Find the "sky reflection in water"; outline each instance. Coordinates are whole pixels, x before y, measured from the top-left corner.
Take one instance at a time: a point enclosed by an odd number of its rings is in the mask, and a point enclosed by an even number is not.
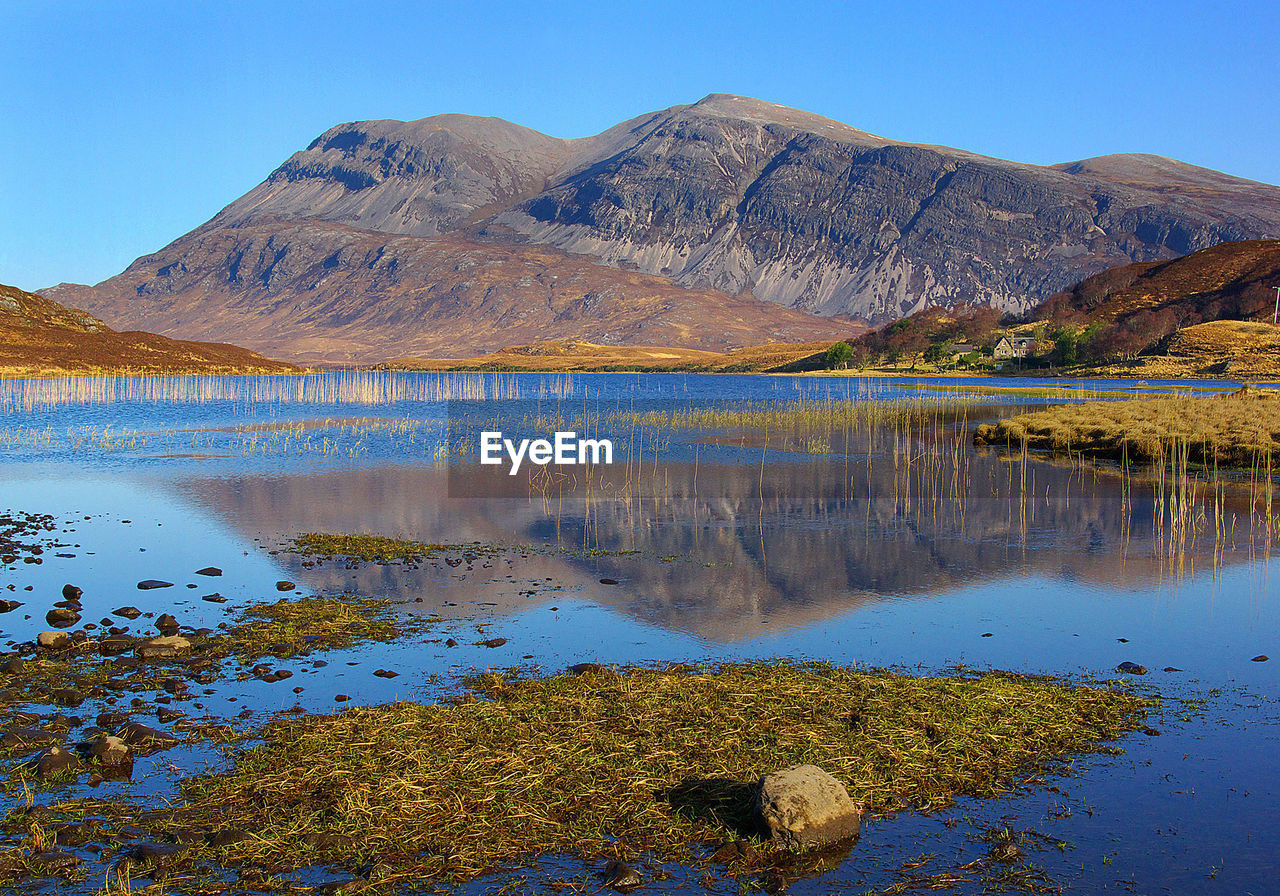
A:
[[[582,660],[622,664],[781,656],[937,670],[957,665],[1106,678],[1123,659],[1150,667],[1148,682],[1173,698],[1210,699],[1207,711],[1179,722],[1172,702],[1160,737],[1131,736],[1121,757],[1089,757],[1062,788],[1003,801],[962,801],[953,814],[974,819],[956,832],[910,813],[873,823],[842,868],[792,891],[858,890],[897,861],[928,851],[964,850],[975,825],[1008,815],[1075,846],[1035,860],[1074,890],[1155,892],[1266,892],[1275,882],[1267,856],[1280,854],[1277,811],[1276,565],[1244,486],[1225,490],[1221,532],[1210,506],[1189,538],[1172,535],[1155,483],[1138,480],[1127,491],[1115,471],[973,451],[960,424],[948,424],[934,443],[881,426],[837,434],[822,453],[760,449],[752,435],[676,432],[663,451],[594,481],[593,491],[556,485],[547,495],[514,499],[458,498],[458,476],[487,476],[470,457],[453,458],[453,483],[436,453],[448,429],[442,397],[491,394],[577,408],[583,402],[741,402],[837,397],[917,402],[931,393],[899,384],[801,378],[503,375],[480,382],[417,377],[380,387],[388,403],[361,404],[376,388],[323,389],[319,406],[259,392],[256,402],[228,390],[209,401],[102,400],[20,409],[10,392],[0,470],[0,508],[52,513],[67,524],[68,557],[8,570],[3,582],[49,596],[70,580],[85,588],[86,622],[123,604],[176,613],[185,625],[217,625],[230,607],[274,596],[274,581],[289,578],[305,593],[353,591],[401,598],[411,611],[437,614],[462,645],[392,644],[330,658],[328,667],[298,660],[301,706],[328,711],[335,691],[369,703],[409,696],[429,699],[467,669],[518,664],[552,671]],[[269,551],[305,531],[378,533],[441,543],[485,542],[535,547],[471,564],[348,568]],[[290,690],[251,681],[219,683],[207,705],[236,695],[237,705],[272,711],[294,705]],[[939,385],[969,422],[1035,396],[964,393],[982,382]],[[5,639],[24,640],[43,628],[44,600],[28,597],[33,618],[0,617]],[[178,586],[160,593],[135,590],[141,578],[167,579]],[[173,781],[145,776],[131,788],[169,793]],[[500,652],[472,645],[481,632],[510,639]],[[206,582],[191,574],[203,565],[221,566],[225,577]],[[370,675],[379,666],[413,672],[388,682]],[[199,600],[214,589],[230,600],[224,607]],[[198,765],[212,758],[193,750],[186,761]]]

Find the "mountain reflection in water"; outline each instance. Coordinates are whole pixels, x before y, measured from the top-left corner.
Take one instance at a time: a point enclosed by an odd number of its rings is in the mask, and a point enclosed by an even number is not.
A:
[[[243,532],[277,542],[305,532],[382,534],[439,544],[495,543],[538,547],[519,568],[519,580],[549,581],[649,624],[723,643],[825,620],[891,597],[938,597],[985,581],[1034,574],[1122,589],[1140,589],[1202,569],[1246,561],[1265,548],[1251,519],[1247,486],[1228,489],[1221,498],[1221,528],[1211,494],[1185,514],[1194,531],[1179,533],[1162,486],[1099,470],[967,450],[953,461],[910,469],[888,457],[780,460],[763,466],[672,462],[594,474],[593,482],[563,480],[542,493],[516,498],[450,498],[448,474],[439,468],[392,465],[281,476],[189,479],[171,485]],[[302,558],[280,554],[304,587],[319,591],[355,590],[415,600],[436,611],[446,583],[453,603],[484,600],[512,613],[552,599],[543,589],[528,597],[515,587],[494,588],[500,572],[493,564],[470,571],[439,568],[304,566]],[[473,466],[463,476],[492,477],[493,471]],[[600,577],[618,579],[618,587],[599,588]]]

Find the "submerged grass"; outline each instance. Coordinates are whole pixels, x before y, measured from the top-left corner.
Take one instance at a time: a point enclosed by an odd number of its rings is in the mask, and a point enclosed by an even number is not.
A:
[[[36,702],[75,706],[81,701],[163,690],[167,681],[177,675],[207,684],[227,675],[227,661],[244,663],[266,658],[286,659],[311,652],[344,649],[366,643],[389,642],[430,629],[437,619],[398,613],[399,604],[393,600],[342,595],[334,597],[284,598],[275,602],[254,604],[241,609],[227,630],[208,636],[188,634],[190,649],[173,658],[138,663],[130,654],[157,633],[89,638],[59,652],[42,652],[20,664],[6,675],[6,687],[0,691],[0,710],[9,710]],[[0,746],[0,759],[31,752],[19,743],[11,748]],[[111,642],[122,645],[119,658],[103,655],[102,650]],[[70,702],[66,695],[74,691],[75,697]]]
[[[436,544],[379,535],[328,533],[305,533],[294,538],[287,549],[297,554],[345,557],[366,562],[385,563],[396,561],[419,562],[429,557],[449,553],[459,553],[472,555],[497,553],[503,548],[479,543],[465,544]]]
[[[400,879],[459,881],[542,854],[647,854],[661,860],[689,860],[692,844],[730,842],[755,835],[750,809],[754,782],[766,772],[802,761],[821,765],[845,784],[854,800],[869,812],[944,805],[959,793],[987,796],[1009,792],[1038,765],[1138,727],[1150,702],[1128,693],[1006,674],[924,678],[813,665],[772,664],[593,672],[528,680],[489,672],[475,680],[473,692],[443,705],[400,704],[351,710],[335,716],[276,721],[264,731],[264,744],[241,755],[233,769],[188,780],[181,789],[186,802],[151,818],[152,835],[200,824],[248,831],[252,836],[207,856],[195,851],[191,859],[281,871],[322,864],[358,868],[376,860]],[[756,838],[732,870],[742,873],[770,860],[771,850]]]
[[[253,605],[240,612],[238,622],[223,635],[213,640],[214,653],[233,655],[248,659],[264,656],[287,658],[307,651],[342,649],[362,643],[392,641],[407,633],[408,629],[426,626],[429,622],[419,617],[405,617],[397,612],[391,600],[345,596],[340,598],[309,597],[298,599],[289,598],[270,603]]]
[[[1246,388],[1230,395],[1207,397],[1180,397],[1061,405],[978,426],[974,438],[980,444],[1019,446],[1032,449],[1095,454],[1146,462],[1162,462],[1176,452],[1194,462],[1244,468],[1253,467],[1280,458],[1280,394]]]

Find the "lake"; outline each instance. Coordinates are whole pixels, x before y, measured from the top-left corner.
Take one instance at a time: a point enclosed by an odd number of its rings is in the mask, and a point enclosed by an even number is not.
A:
[[[576,662],[635,665],[783,657],[934,673],[961,666],[1089,680],[1118,679],[1162,695],[1162,711],[1110,753],[1087,754],[1025,792],[999,800],[962,799],[945,811],[869,818],[854,849],[822,872],[788,884],[790,893],[873,892],[963,866],[986,853],[983,834],[1000,825],[1025,832],[1024,850],[1052,892],[1275,893],[1274,857],[1280,854],[1277,578],[1269,483],[1250,476],[1197,476],[1198,485],[1110,464],[973,448],[971,427],[1021,406],[1148,393],[1231,391],[1238,383],[593,374],[333,374],[284,378],[170,378],[0,382],[0,513],[50,515],[38,562],[5,564],[0,595],[25,604],[0,616],[6,650],[36,637],[65,582],[83,587],[84,621],[149,629],[152,620],[110,618],[121,604],[175,616],[187,628],[216,627],[247,602],[276,599],[278,580],[303,594],[363,594],[396,599],[407,613],[429,618],[436,634],[275,663],[293,673],[290,684],[222,678],[193,695],[186,712],[231,720],[291,709],[334,712],[336,693],[358,704],[447,696],[475,669],[517,667],[555,673]],[[564,470],[528,464],[515,476],[479,462],[476,434],[492,428],[535,438],[561,427],[614,441],[614,464]],[[477,556],[459,548],[447,563],[381,565],[319,562],[286,549],[304,532],[380,534],[444,545],[496,547]],[[171,798],[180,776],[226,762],[218,748],[198,743],[140,760],[131,780],[38,792],[36,801],[73,796]],[[643,892],[738,892],[734,881],[703,881],[678,869]],[[574,869],[574,860],[554,857],[520,877],[534,891]],[[92,851],[81,851],[88,877],[61,890],[96,892],[105,871]],[[983,892],[984,874],[957,872],[958,891]],[[464,892],[487,892],[513,881],[511,873],[469,884]],[[105,705],[90,700],[73,711],[86,726]],[[1122,661],[1147,667],[1146,677],[1118,675]],[[174,583],[172,588],[138,591],[147,578]],[[223,570],[216,580],[194,575],[209,565]]]

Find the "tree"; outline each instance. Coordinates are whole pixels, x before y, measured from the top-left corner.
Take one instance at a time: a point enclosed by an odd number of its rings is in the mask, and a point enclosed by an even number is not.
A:
[[[853,349],[847,342],[841,341],[833,344],[825,353],[823,359],[824,368],[828,370],[846,369],[853,355]]]
[[[923,357],[926,362],[937,365],[950,358],[952,351],[952,345],[949,340],[944,339],[932,342],[925,350]]]

